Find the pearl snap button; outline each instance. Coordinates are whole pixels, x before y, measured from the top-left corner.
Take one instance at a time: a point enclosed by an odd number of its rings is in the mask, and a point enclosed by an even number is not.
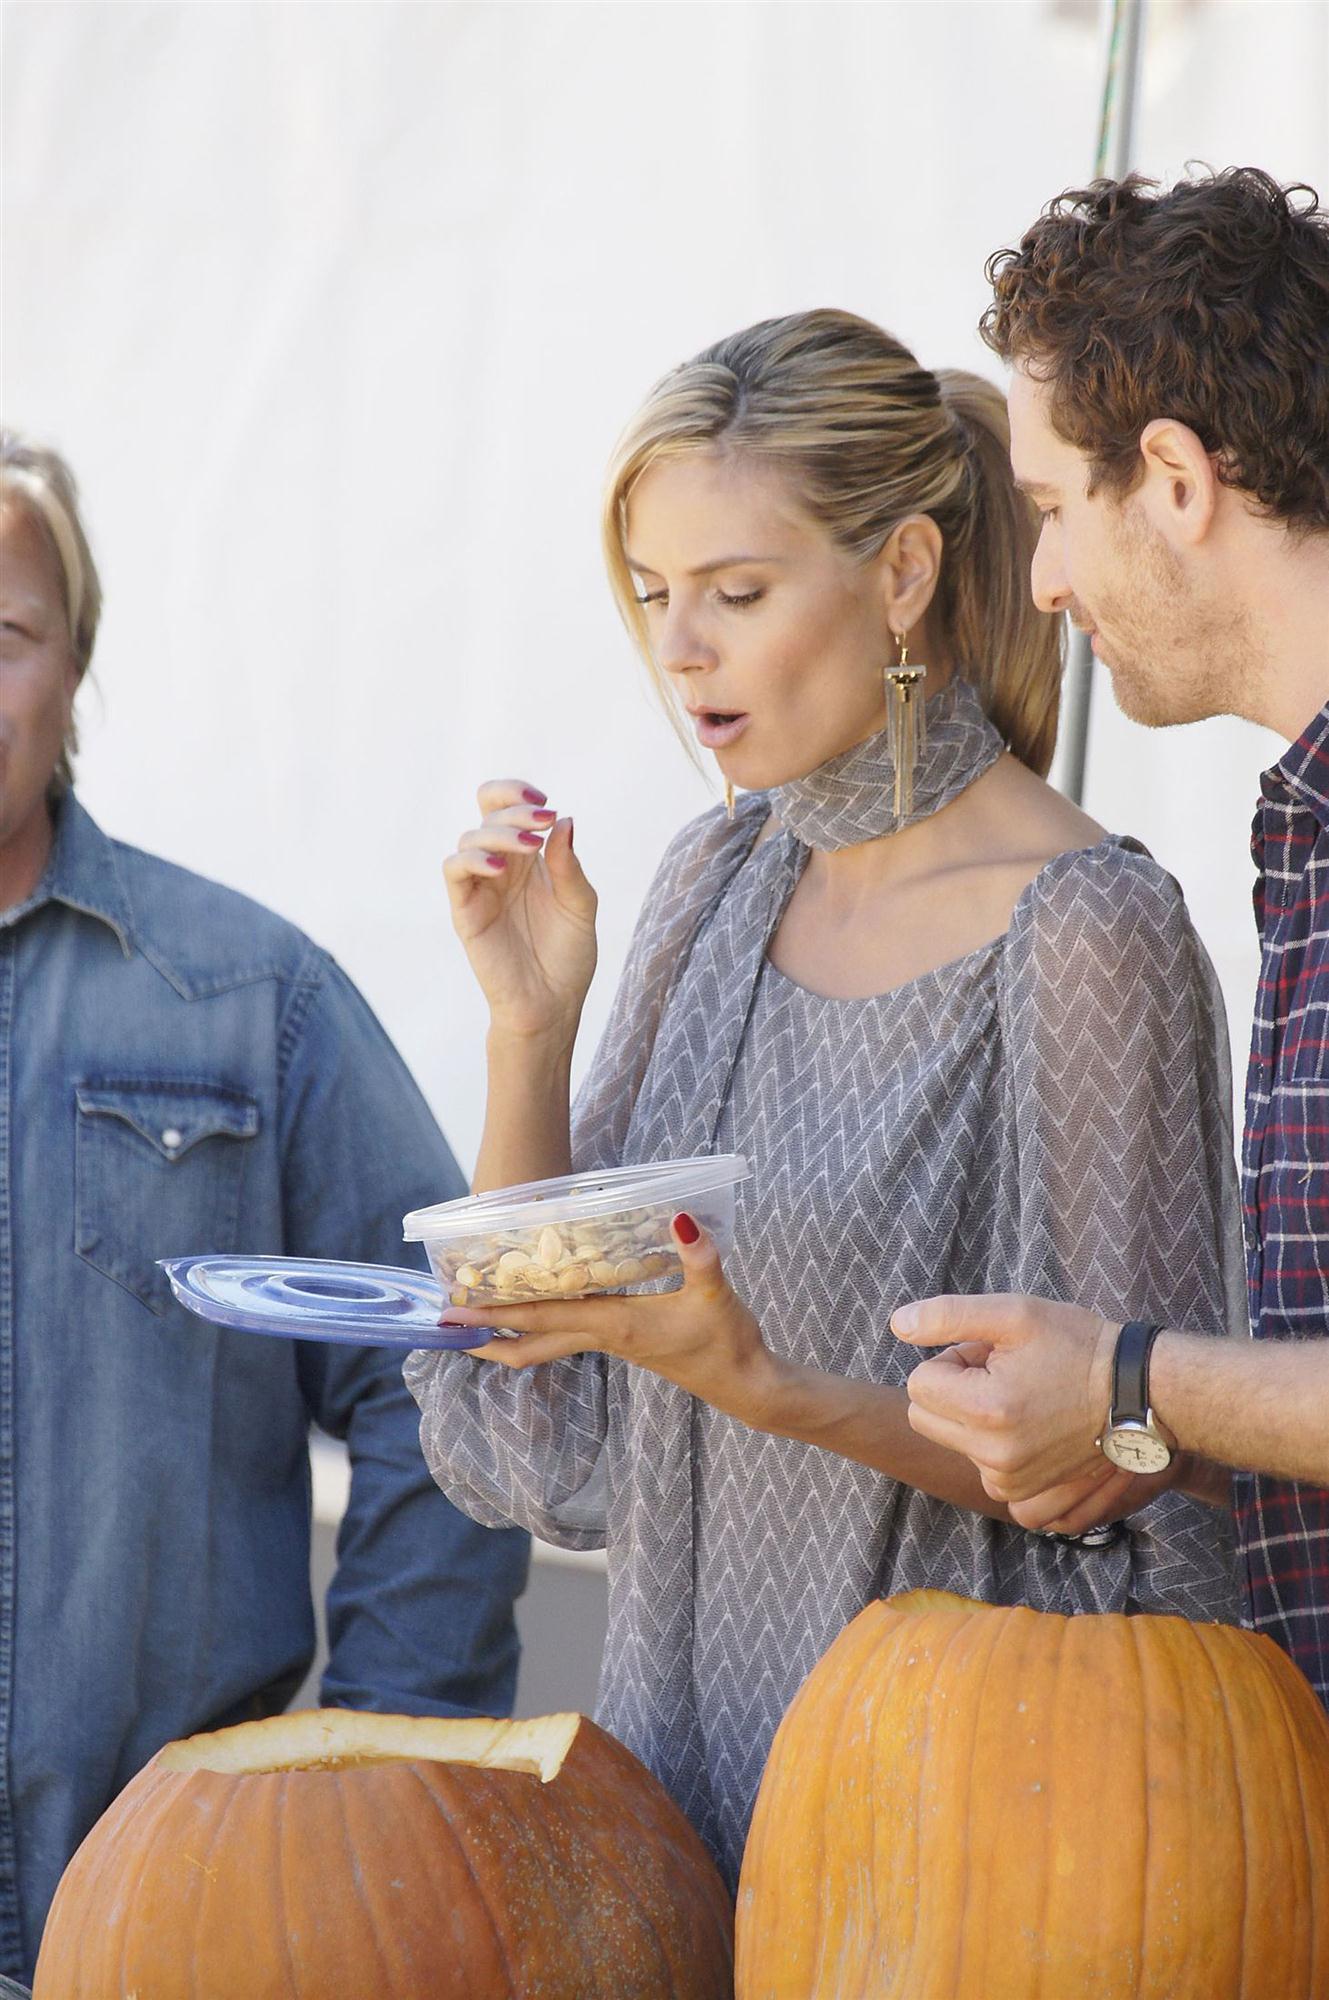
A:
[[[177,1151],[183,1142],[183,1135],[180,1130],[174,1127],[168,1127],[161,1132],[161,1143],[169,1151]]]

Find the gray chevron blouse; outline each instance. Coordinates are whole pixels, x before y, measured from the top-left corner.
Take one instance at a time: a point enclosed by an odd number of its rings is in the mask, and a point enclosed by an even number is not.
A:
[[[757,842],[770,801],[750,794],[732,823],[712,811],[675,838],[646,901],[604,1037],[574,1111],[574,1161],[580,1169],[719,1150],[744,1152],[755,1170],[738,1191],[737,1241],[727,1271],[775,1351],[846,1377],[902,1385],[919,1356],[888,1331],[896,1304],[935,1292],[1024,1291],[1218,1334],[1244,1326],[1225,1028],[1215,981],[1174,882],[1135,843],[1115,838],[1051,862],[1022,895],[1005,936],[887,995],[862,1001],[818,998],[776,971],[765,949],[809,852],[788,830]],[[598,1718],[664,1780],[734,1883],[757,1786],[776,1725],[802,1680],[847,1621],[874,1597],[924,1585],[1062,1612],[1140,1608],[1233,1619],[1237,1604],[1226,1519],[1179,1495],[1157,1499],[1108,1547],[1069,1545],[965,1512],[823,1450],[750,1430],[644,1370],[592,1353],[516,1374],[464,1354],[426,1353],[408,1359],[428,1464],[451,1499],[483,1524],[517,1523],[564,1547],[608,1547],[609,1619]]]

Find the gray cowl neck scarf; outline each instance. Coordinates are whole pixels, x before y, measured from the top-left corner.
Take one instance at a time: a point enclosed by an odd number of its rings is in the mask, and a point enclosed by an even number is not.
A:
[[[767,797],[778,818],[805,846],[827,852],[881,837],[934,814],[981,776],[1003,752],[1003,742],[970,683],[956,677],[926,702],[927,741],[914,770],[912,811],[897,822],[893,808],[895,772],[885,729],[805,776],[769,790]]]

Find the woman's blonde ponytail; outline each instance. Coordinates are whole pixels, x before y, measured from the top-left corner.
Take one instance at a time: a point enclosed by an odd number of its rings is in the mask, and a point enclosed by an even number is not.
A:
[[[1014,754],[1041,776],[1049,770],[1056,741],[1062,666],[1061,624],[1036,610],[1030,591],[1030,568],[1039,531],[1035,509],[1014,484],[1009,457],[1009,424],[1004,394],[986,379],[962,370],[940,370],[937,375],[943,402],[959,433],[968,462],[969,498],[945,532],[952,560],[943,567],[941,611],[956,657],[965,663],[988,712]]]

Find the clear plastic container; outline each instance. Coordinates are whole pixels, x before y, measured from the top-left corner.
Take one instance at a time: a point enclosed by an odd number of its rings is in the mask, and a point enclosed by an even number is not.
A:
[[[707,1156],[567,1176],[496,1190],[412,1212],[403,1219],[404,1240],[422,1242],[446,1300],[455,1306],[505,1304],[618,1291],[682,1272],[670,1227],[673,1216],[684,1208],[712,1234],[723,1257],[733,1245],[735,1185],[749,1174],[742,1156]]]

